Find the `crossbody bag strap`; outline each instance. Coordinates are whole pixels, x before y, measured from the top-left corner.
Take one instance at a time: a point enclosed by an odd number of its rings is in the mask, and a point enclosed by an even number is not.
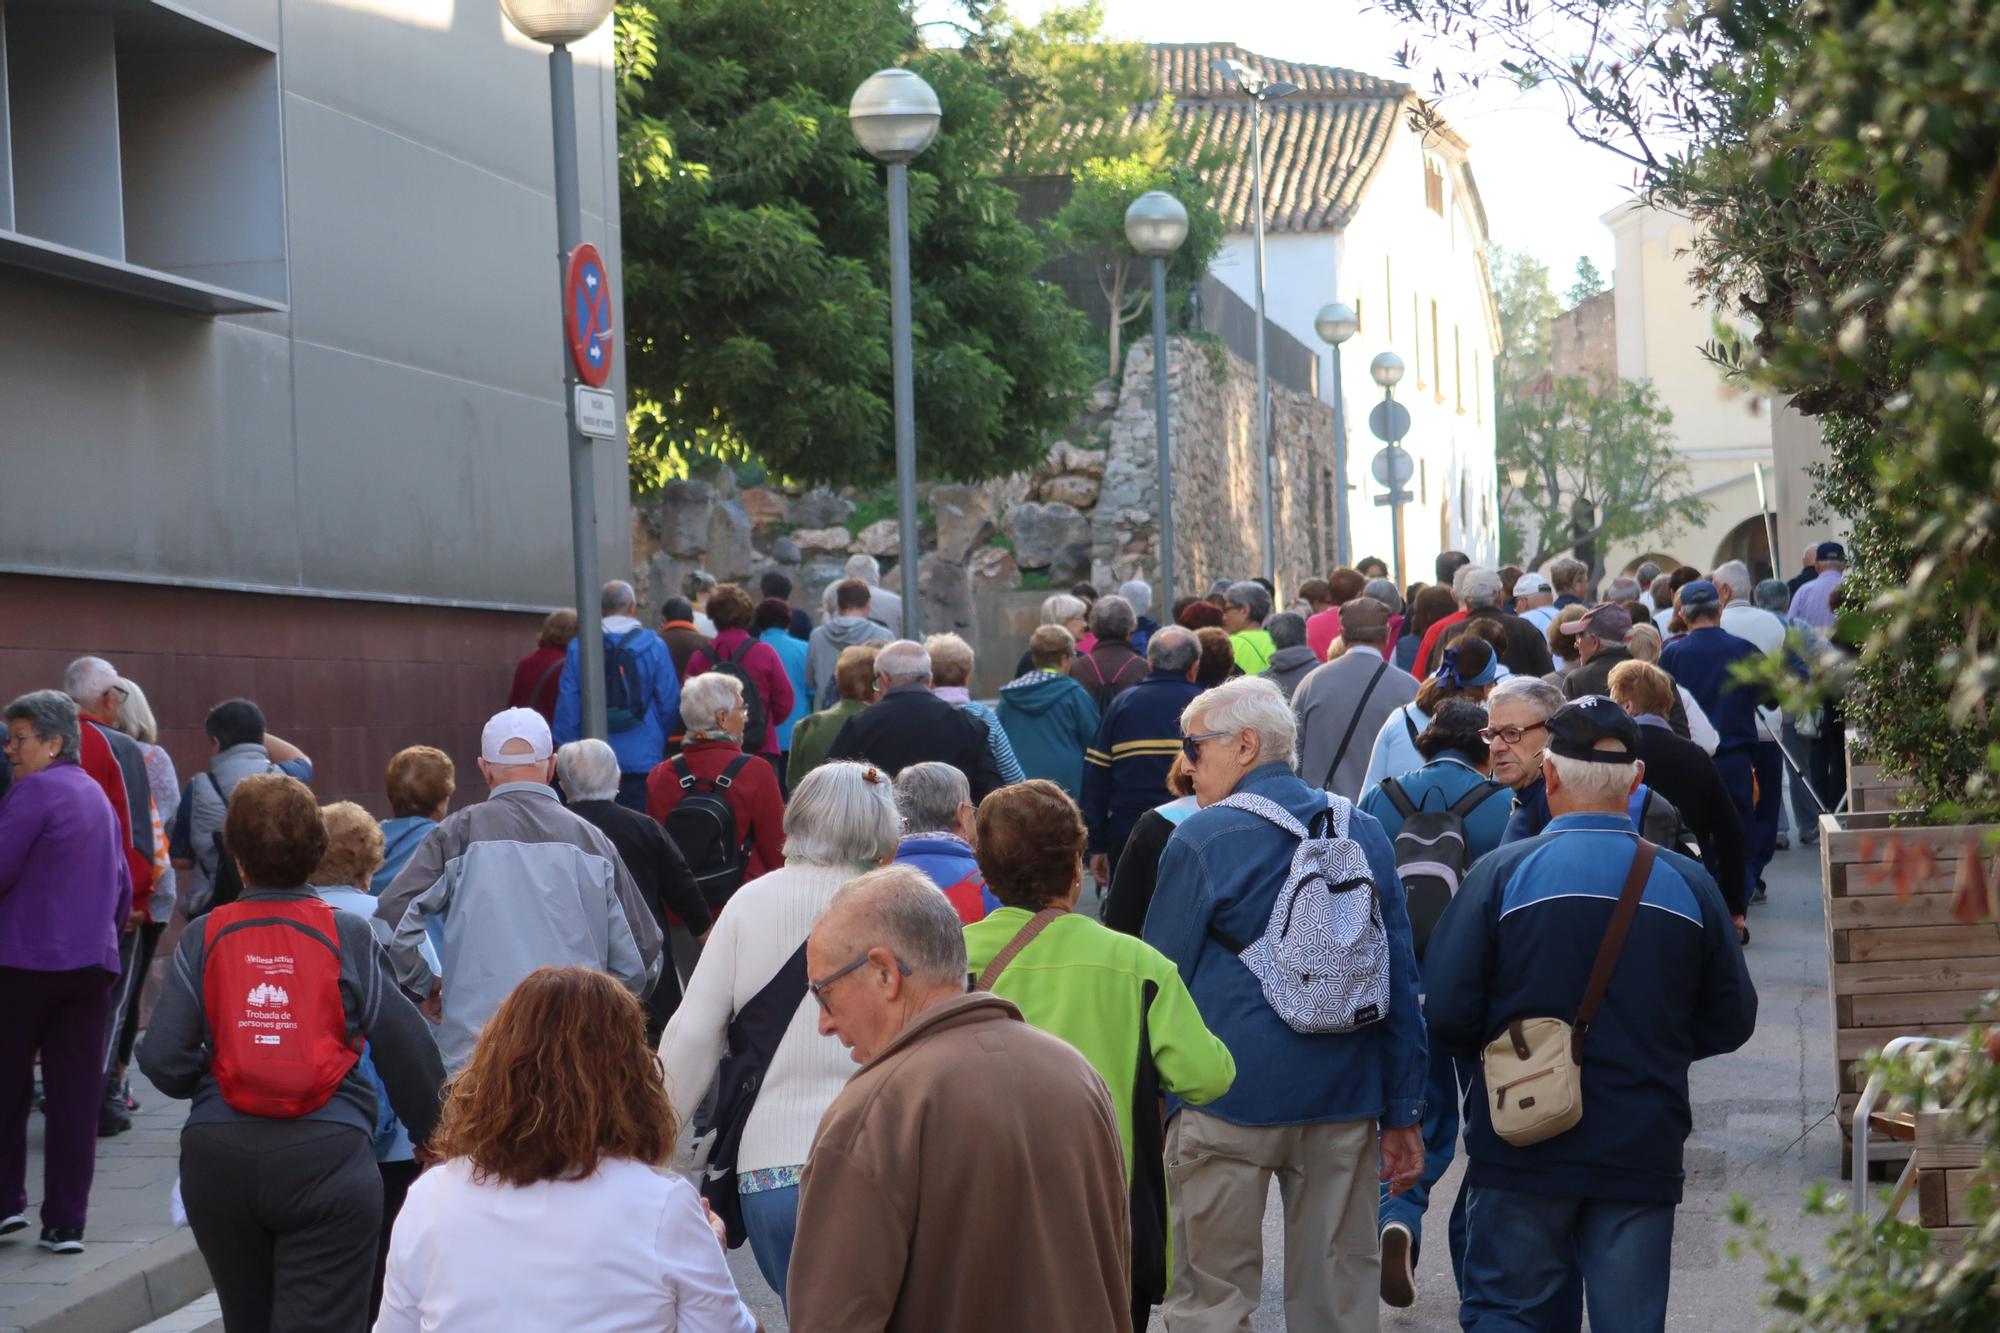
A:
[[[1637,841],[1634,857],[1612,917],[1605,930],[1572,1031],[1572,1059],[1580,1065],[1584,1037],[1594,1020],[1637,911],[1658,849],[1654,844],[1641,837]]]
[[[1328,787],[1347,752],[1360,722],[1368,702],[1389,666],[1385,659],[1377,667],[1357,704],[1348,726],[1320,785],[1323,789]]]
[[[1060,907],[1044,909],[1034,914],[989,962],[979,975],[973,986],[974,991],[990,991],[1001,973],[1026,946],[1057,918],[1068,913],[1068,909]]]

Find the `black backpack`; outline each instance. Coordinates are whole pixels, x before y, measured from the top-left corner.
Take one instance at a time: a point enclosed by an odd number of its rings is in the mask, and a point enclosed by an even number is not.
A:
[[[1502,784],[1483,780],[1445,809],[1427,810],[1412,802],[1396,779],[1385,777],[1379,786],[1403,819],[1394,843],[1398,873],[1404,887],[1416,955],[1421,960],[1430,934],[1457,890],[1471,861],[1464,820],[1496,792],[1507,790]]]
[[[670,761],[683,794],[680,801],[665,815],[664,830],[681,852],[706,902],[715,907],[724,903],[743,882],[746,854],[727,791],[752,756],[744,753],[736,757],[713,781],[695,776],[683,755],[674,755]]]
[[[222,828],[216,828],[210,836],[217,867],[210,878],[210,891],[206,899],[192,905],[187,914],[190,919],[196,919],[216,908],[237,901],[243,892],[243,885],[234,859],[227,848]],[[229,800],[212,774],[205,772],[204,776],[227,813]],[[274,764],[268,772],[280,772]]]
[[[612,733],[621,733],[638,727],[645,719],[649,703],[645,679],[636,654],[628,646],[643,630],[636,628],[615,639],[606,637],[603,668],[604,672],[607,728]]]
[[[735,679],[741,686],[747,718],[741,745],[747,754],[756,754],[762,752],[768,733],[768,718],[764,702],[752,676],[743,664],[748,653],[759,641],[753,637],[745,640],[734,653],[711,668],[715,672]]]

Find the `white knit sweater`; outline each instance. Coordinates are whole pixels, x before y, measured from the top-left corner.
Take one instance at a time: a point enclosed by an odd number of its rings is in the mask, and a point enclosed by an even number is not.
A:
[[[689,981],[683,1001],[663,1033],[660,1052],[673,1105],[683,1118],[690,1117],[714,1080],[729,1022],[772,978],[806,938],[836,891],[862,871],[794,861],[741,887],[721,911]],[[803,997],[774,1056],[744,1130],[736,1165],[744,1171],[804,1164],[822,1116],[857,1068],[839,1040],[817,1033],[817,1005],[809,993]]]

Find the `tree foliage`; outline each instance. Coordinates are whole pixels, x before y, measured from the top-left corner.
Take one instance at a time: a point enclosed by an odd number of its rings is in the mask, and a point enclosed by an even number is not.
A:
[[[1525,251],[1512,251],[1494,244],[1488,252],[1502,336],[1502,350],[1494,360],[1495,403],[1506,403],[1520,386],[1541,372],[1549,360],[1552,324],[1563,310],[1553,288],[1547,266]]]
[[[902,63],[920,72],[937,91],[944,118],[939,138],[910,168],[915,366],[920,471],[932,478],[976,479],[1029,466],[1069,416],[1085,375],[1078,349],[1081,319],[1054,288],[1034,278],[1044,251],[991,171],[1000,151],[1000,94],[960,52],[921,50],[911,17],[892,0],[831,0],[803,7],[774,0],[631,0],[616,11],[625,297],[635,483],[658,482],[662,467],[702,453],[752,454],[778,476],[803,481],[873,483],[892,473],[886,201],[881,168],[855,144],[844,110],[854,88],[870,71]]]
[[[1188,302],[1174,297],[1198,283],[1222,245],[1226,228],[1212,204],[1210,188],[1189,168],[1157,165],[1134,155],[1120,158],[1089,160],[1075,174],[1071,199],[1048,223],[1047,233],[1052,249],[1093,259],[1097,280],[1109,314],[1109,375],[1116,378],[1122,371],[1122,329],[1146,314],[1150,303],[1150,262],[1136,254],[1126,242],[1124,220],[1127,207],[1142,194],[1155,189],[1172,194],[1188,210],[1189,230],[1185,242],[1168,262],[1169,310],[1185,310]]]
[[[1566,306],[1572,309],[1589,299],[1607,290],[1607,285],[1593,261],[1587,256],[1579,256],[1575,270],[1575,279],[1564,298]]]
[[[1602,546],[1650,534],[1668,538],[1683,525],[1700,523],[1710,506],[1689,492],[1690,476],[1672,435],[1672,414],[1661,406],[1650,385],[1625,380],[1599,386],[1582,377],[1562,377],[1522,392],[1503,405],[1496,421],[1496,448],[1502,480],[1503,531],[1535,534],[1536,550],[1508,553],[1531,570],[1585,542]]]

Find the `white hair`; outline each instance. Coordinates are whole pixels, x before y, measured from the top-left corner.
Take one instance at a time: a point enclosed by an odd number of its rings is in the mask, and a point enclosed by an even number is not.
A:
[[[1124,598],[1132,607],[1136,615],[1143,616],[1152,608],[1152,590],[1149,584],[1142,580],[1134,579],[1120,585],[1118,595]]]
[[[1731,560],[1719,566],[1711,575],[1711,579],[1719,588],[1726,587],[1730,593],[1730,600],[1747,603],[1751,601],[1754,586],[1747,565],[1739,560]]]
[[[1478,566],[1467,566],[1461,572],[1460,597],[1468,609],[1487,609],[1497,607],[1503,592],[1503,582],[1498,572],[1490,568]]]
[[[1197,696],[1180,714],[1183,733],[1189,735],[1204,731],[1231,733],[1252,730],[1260,737],[1260,762],[1283,762],[1296,767],[1296,719],[1278,686],[1265,678],[1244,676],[1232,679]]]
[[[1062,625],[1070,619],[1084,616],[1088,608],[1081,598],[1065,593],[1058,593],[1045,598],[1040,607],[1040,625]]]
[[[833,580],[826,585],[822,593],[822,605],[823,613],[826,617],[831,618],[838,614],[837,603],[838,587],[841,580]]]
[[[1562,707],[1565,701],[1563,694],[1558,688],[1537,677],[1516,675],[1501,681],[1493,687],[1486,701],[1489,713],[1500,704],[1516,701],[1527,703],[1537,708],[1544,720]]]
[[[1613,763],[1579,759],[1544,751],[1543,764],[1553,766],[1559,777],[1561,787],[1570,791],[1579,802],[1591,805],[1612,806],[1624,804],[1639,776],[1636,762]]]
[[[948,763],[929,761],[908,766],[899,773],[894,782],[895,799],[906,829],[911,834],[952,830],[960,806],[970,800],[969,781],[959,769]]]
[[[844,567],[845,577],[863,580],[871,585],[879,584],[881,576],[880,565],[876,558],[866,553],[857,553],[849,557]]]
[[[111,663],[99,657],[87,656],[73,660],[64,671],[62,690],[79,703],[93,703],[119,684],[119,675]]]
[[[119,683],[123,691],[119,711],[119,729],[145,745],[155,745],[158,741],[158,728],[156,718],[142,689],[136,682],[122,678]]]
[[[625,581],[615,579],[605,583],[601,590],[600,606],[602,615],[607,616],[613,615],[636,608],[636,594],[631,584]]]
[[[743,691],[741,682],[733,676],[716,671],[709,671],[693,678],[683,687],[680,698],[680,709],[683,721],[690,732],[719,731],[721,716],[742,703]]]
[[[872,867],[895,855],[902,823],[890,778],[879,769],[865,764],[835,761],[822,764],[811,771],[792,793],[784,813],[785,855],[788,863],[805,862],[828,867]]]
[[[932,675],[932,664],[929,654],[922,644],[909,640],[897,640],[884,646],[876,658],[876,671],[879,676],[892,683],[918,679],[928,680]]]
[[[566,796],[569,802],[610,800],[616,797],[620,781],[620,766],[616,754],[604,740],[587,738],[561,745],[556,755],[558,773]]]

